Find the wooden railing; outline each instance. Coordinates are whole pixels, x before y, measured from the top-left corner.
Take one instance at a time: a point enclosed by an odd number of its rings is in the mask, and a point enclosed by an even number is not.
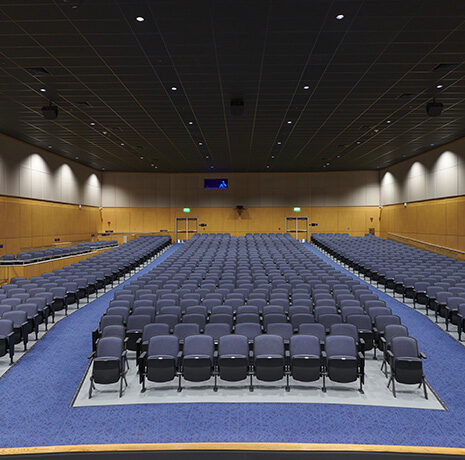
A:
[[[409,237],[401,235],[387,232],[388,239],[397,241],[422,249],[442,255],[447,255],[445,256],[456,258],[460,260],[465,260],[465,252],[460,250],[438,245],[422,241]]]

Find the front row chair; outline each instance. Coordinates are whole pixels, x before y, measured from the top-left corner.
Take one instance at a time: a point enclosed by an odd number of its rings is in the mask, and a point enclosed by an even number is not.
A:
[[[289,378],[291,374],[294,380],[305,382],[312,382],[318,380],[322,374],[322,361],[320,343],[319,339],[317,337],[310,335],[293,335],[290,340],[290,368],[286,375],[287,378],[286,391],[290,391]]]
[[[93,367],[90,379],[89,400],[92,396],[92,392],[95,387],[95,383],[100,384],[110,384],[120,382],[119,397],[121,397],[123,392],[123,382],[127,387],[126,374],[126,370],[127,366],[126,362],[127,358],[123,340],[117,337],[104,337],[99,339],[96,351],[91,353],[89,357],[93,362]]]
[[[325,361],[326,370],[323,374],[323,391],[326,392],[326,386],[325,377],[327,376],[330,380],[341,383],[347,383],[357,381],[358,378],[360,382],[359,392],[363,394],[364,374],[364,357],[362,353],[357,351],[355,340],[351,337],[347,336],[328,336],[326,339],[325,349],[322,353]]]
[[[419,353],[416,338],[399,336],[391,339],[391,349],[387,351],[391,374],[388,383],[388,389],[392,385],[392,391],[394,398],[396,395],[395,382],[406,384],[418,384],[420,388],[423,385],[424,395],[428,400],[425,377],[423,372],[422,359],[427,359],[423,353]]]
[[[0,319],[0,356],[4,356],[9,352],[10,359],[10,363],[13,364],[13,358],[15,349],[14,330],[14,325],[13,321],[6,319]]]

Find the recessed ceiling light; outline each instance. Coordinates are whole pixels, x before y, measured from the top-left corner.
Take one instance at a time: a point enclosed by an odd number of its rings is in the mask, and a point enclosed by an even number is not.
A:
[[[155,169],[159,168],[157,167],[159,166],[155,166]]]
[[[155,166],[154,163],[151,163],[151,166],[154,167]]]
[[[289,120],[288,119],[287,124],[291,124],[292,122],[293,121]]]
[[[213,169],[214,167],[215,166],[210,166],[210,169]]]
[[[105,170],[104,166],[103,168],[100,169]]]
[[[95,122],[90,122],[91,127],[92,126],[95,126]]]
[[[143,18],[145,17],[139,16],[137,18],[136,16],[136,21],[140,22],[144,22],[145,19]]]
[[[46,92],[46,88],[40,88],[41,93],[42,92]]]
[[[308,90],[310,87],[307,85],[306,84],[303,88],[304,90]]]
[[[121,147],[122,146],[126,145],[124,143],[120,143]]]
[[[176,91],[177,89],[177,87],[173,86],[171,88],[172,91]]]
[[[358,145],[362,143],[359,141],[356,142],[357,146]]]
[[[79,158],[80,157],[76,156],[75,159],[78,160]]]
[[[391,120],[387,120],[387,122],[385,123],[390,124],[391,122]]]
[[[341,156],[342,155],[337,155],[336,158],[340,158]]]
[[[207,155],[204,157],[207,159],[209,159],[209,156]]]
[[[203,142],[198,142],[198,145],[201,146],[203,145]]]
[[[53,147],[51,146],[50,144],[48,147],[49,149]]]
[[[270,157],[273,159],[275,159],[275,156],[273,155]]]
[[[374,132],[377,133],[379,132],[379,129],[374,129]]]
[[[144,158],[145,157],[141,156],[140,159],[143,160]]]
[[[190,125],[193,125],[193,121],[188,121],[189,126]]]
[[[340,14],[336,16],[337,21],[338,20],[342,20],[344,17],[344,15],[342,14]]]
[[[440,89],[444,87],[443,86],[442,84],[438,84],[437,83],[436,88]]]
[[[277,144],[280,145],[283,143],[280,141],[278,141]]]
[[[329,166],[330,164],[331,163],[327,162],[326,165]]]
[[[102,132],[103,135],[107,135],[109,133],[106,131],[107,130],[103,131]]]
[[[432,147],[435,145],[433,143],[429,145]]]
[[[266,165],[267,170],[269,167],[270,169],[270,165]]]

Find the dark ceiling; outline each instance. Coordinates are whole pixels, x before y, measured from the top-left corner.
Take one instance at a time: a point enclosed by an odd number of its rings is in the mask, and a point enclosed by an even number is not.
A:
[[[383,167],[465,135],[465,0],[43,0],[0,0],[0,131],[98,169],[137,171],[294,171],[372,169]],[[441,117],[427,117],[424,105],[434,96],[445,105]],[[57,121],[43,120],[41,109],[50,99],[60,108]],[[243,115],[231,115],[231,98],[244,100]],[[39,67],[45,70],[44,75],[33,75]]]

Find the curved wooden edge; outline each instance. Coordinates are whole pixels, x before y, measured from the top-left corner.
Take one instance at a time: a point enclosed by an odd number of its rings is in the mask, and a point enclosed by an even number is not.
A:
[[[69,453],[102,452],[154,451],[242,451],[280,451],[319,452],[363,452],[427,454],[465,456],[465,448],[436,447],[432,446],[410,446],[355,444],[331,444],[291,443],[242,443],[238,442],[222,443],[207,443],[150,443],[106,444],[74,445],[42,446],[7,448],[0,448],[0,455],[15,455]]]

